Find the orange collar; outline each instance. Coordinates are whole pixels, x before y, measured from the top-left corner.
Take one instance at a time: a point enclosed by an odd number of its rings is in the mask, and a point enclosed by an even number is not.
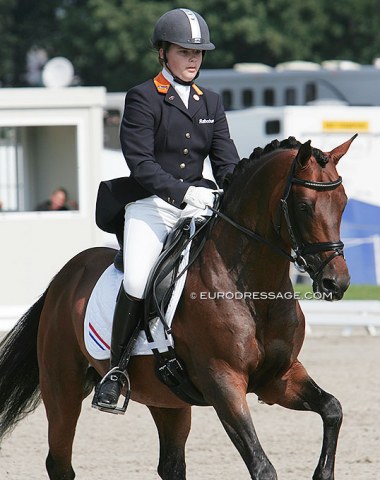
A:
[[[169,81],[165,78],[161,71],[153,80],[155,84],[157,91],[162,94],[167,94],[168,91],[171,85]],[[193,84],[192,86],[198,95],[203,95],[202,91],[197,85]]]

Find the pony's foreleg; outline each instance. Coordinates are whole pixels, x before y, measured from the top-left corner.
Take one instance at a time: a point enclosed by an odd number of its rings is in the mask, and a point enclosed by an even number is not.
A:
[[[340,403],[335,397],[321,389],[309,376],[302,364],[297,360],[288,371],[278,382],[274,382],[264,390],[259,392],[259,396],[265,401],[269,403],[276,403],[287,408],[295,410],[313,411],[319,414],[323,421],[323,441],[322,448],[318,464],[313,475],[313,480],[334,480],[335,457],[339,432],[343,417],[342,409]],[[279,395],[275,400],[274,395]]]
[[[191,406],[187,407],[174,409],[168,408],[149,407],[151,413],[157,427],[160,443],[160,455],[158,468],[157,470],[160,477],[164,480],[186,480],[185,446],[191,425]]]
[[[246,464],[252,479],[255,480],[277,480],[277,476],[276,471],[263,450],[256,433],[246,399],[246,384],[245,384],[232,377],[225,380],[225,384],[216,386],[213,390],[207,389],[202,391],[205,397],[215,409],[227,433]]]

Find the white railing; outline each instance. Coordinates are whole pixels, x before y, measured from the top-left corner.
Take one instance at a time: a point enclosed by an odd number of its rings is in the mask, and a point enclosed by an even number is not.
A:
[[[314,326],[335,326],[342,327],[344,333],[348,335],[353,327],[364,327],[370,335],[377,335],[377,330],[380,326],[380,300],[345,300],[337,302],[329,302],[313,300],[302,300],[300,303],[305,316],[308,327],[311,333]]]

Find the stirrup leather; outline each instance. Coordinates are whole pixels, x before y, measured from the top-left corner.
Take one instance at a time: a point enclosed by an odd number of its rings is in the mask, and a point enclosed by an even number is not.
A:
[[[125,414],[130,399],[131,393],[130,380],[127,371],[123,370],[118,366],[117,366],[108,371],[96,387],[94,396],[92,402],[92,407],[101,411],[116,414]],[[123,389],[127,385],[127,390],[124,401],[122,406],[111,407],[105,404],[102,404],[99,399],[99,395],[102,385],[108,380],[116,381],[111,377],[117,374],[117,381],[121,381]]]

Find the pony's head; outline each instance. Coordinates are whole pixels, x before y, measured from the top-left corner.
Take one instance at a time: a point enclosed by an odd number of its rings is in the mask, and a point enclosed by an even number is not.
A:
[[[329,152],[324,152],[311,146],[311,141],[302,144],[292,137],[281,142],[273,141],[263,149],[255,149],[250,158],[241,162],[232,177],[231,190],[226,193],[226,203],[232,207],[225,210],[243,225],[258,233],[276,247],[288,252],[292,249],[294,263],[300,270],[308,272],[313,281],[313,290],[322,294],[328,300],[340,299],[348,287],[350,278],[343,254],[343,244],[340,239],[340,224],[347,198],[342,184],[342,180],[337,171],[337,164],[349,148],[356,135],[349,140]],[[238,197],[241,201],[232,201]]]
[[[308,272],[312,279],[314,291],[322,293],[329,300],[340,299],[348,287],[350,279],[346,263],[343,254],[343,244],[340,239],[340,227],[342,215],[347,201],[341,178],[338,174],[336,167],[340,159],[345,155],[356,135],[349,140],[329,152],[324,152],[311,146],[309,141],[301,145],[292,162],[281,200],[281,220],[277,229],[285,239],[287,236],[295,255],[295,263],[300,269]]]

